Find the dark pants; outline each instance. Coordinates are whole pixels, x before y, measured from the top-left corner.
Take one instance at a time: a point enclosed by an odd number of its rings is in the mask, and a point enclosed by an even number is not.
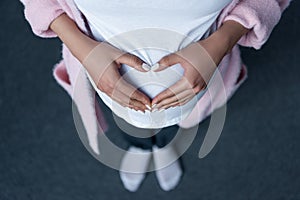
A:
[[[115,119],[117,119],[117,123],[122,132],[125,139],[130,145],[138,147],[143,149],[147,149],[151,150],[153,145],[155,145],[160,148],[164,147],[166,145],[173,139],[177,132],[179,127],[176,125],[171,126],[159,129],[149,129],[139,128],[132,125],[126,122],[125,120],[114,115]]]

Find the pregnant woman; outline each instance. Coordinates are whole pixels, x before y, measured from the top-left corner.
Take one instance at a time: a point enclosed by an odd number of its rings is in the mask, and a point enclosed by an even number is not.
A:
[[[128,152],[147,152],[162,148],[169,142],[165,133],[157,133],[161,129],[172,126],[190,127],[200,122],[212,112],[216,107],[210,108],[210,101],[218,102],[217,107],[222,106],[246,78],[246,70],[241,61],[236,44],[252,47],[259,49],[268,38],[272,30],[279,20],[281,13],[288,5],[289,0],[219,0],[201,1],[195,0],[187,1],[177,0],[155,1],[126,0],[122,1],[116,0],[107,1],[101,0],[55,0],[39,1],[23,0],[25,7],[25,15],[32,27],[34,33],[42,37],[53,37],[57,36],[64,42],[63,51],[64,61],[57,65],[54,71],[55,78],[72,96],[77,106],[88,134],[89,143],[96,153],[97,147],[95,138],[99,130],[95,119],[97,113],[101,118],[101,111],[94,111],[94,102],[91,97],[93,88],[104,102],[123,123],[122,128],[150,136],[149,138],[139,138],[128,135],[133,133],[123,133],[131,145]],[[144,178],[149,163],[150,157],[132,161],[128,153],[122,160],[120,174],[124,186],[130,191],[136,191]],[[178,160],[169,165],[156,171],[157,178],[161,188],[167,191],[173,189],[179,182],[182,172]],[[226,99],[219,96],[217,91],[212,95],[205,91],[207,86],[214,81],[213,76],[217,67],[223,79],[227,95]],[[158,165],[166,157],[174,155],[174,151],[159,155],[154,154],[154,162]],[[140,167],[139,173],[126,172],[122,170],[133,165]],[[101,130],[106,131],[106,126],[102,119]],[[80,95],[74,93],[80,89]]]

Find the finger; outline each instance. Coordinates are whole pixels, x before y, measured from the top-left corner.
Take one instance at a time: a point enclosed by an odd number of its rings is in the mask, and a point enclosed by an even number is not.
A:
[[[148,109],[152,106],[149,105],[151,105],[151,101],[150,101],[149,97],[148,97],[143,93],[138,90],[136,90],[131,96],[131,98],[138,101],[139,102]]]
[[[124,80],[122,76],[117,83],[116,85],[116,89],[120,91],[125,95],[129,97],[130,99],[134,99],[140,102],[140,103],[144,105],[141,107],[145,108],[143,107],[147,108],[146,104],[147,105],[150,106],[151,103],[149,97],[148,97],[143,93],[141,92],[136,88]]]
[[[171,107],[180,106],[184,105],[185,104],[191,100],[194,96],[195,95],[189,95],[184,98],[180,100],[182,101],[177,102],[174,102],[171,104],[166,105],[162,106],[159,110],[167,109]]]
[[[161,102],[156,105],[157,109],[159,109],[159,108],[164,106],[173,104],[179,102],[183,99],[184,99],[188,96],[194,95],[194,93],[192,89],[188,89],[190,90],[184,90],[181,92],[175,95],[162,100]]]
[[[189,102],[194,96],[191,96],[182,101],[177,103],[178,104],[172,105],[172,107],[177,106],[181,106]]]
[[[160,108],[164,106],[173,105],[175,103],[176,103],[180,102],[184,100],[188,97],[193,96],[195,95],[192,89],[188,90],[185,90],[176,95],[173,96],[165,99],[159,103],[158,103],[156,107],[159,109]]]
[[[114,100],[120,104],[121,106],[126,107],[130,107],[130,98],[118,90],[114,90],[112,93],[108,93],[109,96]]]
[[[197,94],[201,91],[206,89],[207,85],[206,83],[202,83],[202,85],[200,84],[196,85],[193,89],[193,91],[196,95]]]
[[[144,104],[139,101],[138,101],[134,99],[130,99],[132,100],[128,103],[130,103],[130,107],[132,107],[136,110],[141,110],[139,111],[146,112],[144,111],[149,110]]]
[[[135,110],[135,111],[139,111],[143,113],[145,113],[145,110],[141,110],[140,108],[133,106],[129,106],[129,108]]]
[[[171,54],[170,54],[161,58],[159,62],[158,61],[159,66],[158,68],[153,70],[155,72],[161,71],[165,69],[170,66],[174,65],[182,61],[179,56],[173,53]]]
[[[115,89],[110,96],[110,97],[116,101],[121,105],[125,107],[128,107],[136,110],[140,110],[144,112],[146,108],[145,105],[136,100],[132,99],[128,96],[126,95],[122,92],[116,89]]]
[[[125,64],[136,69],[137,70],[142,72],[146,72],[149,70],[145,70],[142,66],[144,62],[142,61],[144,60],[142,60],[136,56],[128,53],[124,54],[115,61],[119,64]]]
[[[164,99],[165,99],[169,97],[173,96],[185,90],[192,88],[192,87],[186,79],[187,78],[182,77],[181,79],[167,89],[162,92],[155,97],[154,98],[152,101],[152,104],[157,104]]]
[[[193,92],[190,90],[184,90],[179,93],[175,95],[174,93],[174,95],[164,99],[158,103],[156,107],[159,108],[168,104],[173,104],[171,103],[177,102],[181,99],[185,97],[191,93]]]

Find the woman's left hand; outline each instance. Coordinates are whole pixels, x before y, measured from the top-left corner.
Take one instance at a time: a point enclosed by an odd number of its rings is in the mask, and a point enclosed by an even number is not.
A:
[[[184,105],[202,90],[205,88],[217,67],[223,58],[232,48],[240,38],[244,34],[249,30],[236,22],[232,21],[227,21],[215,32],[212,35],[205,39],[191,44],[179,51],[168,55],[162,58],[159,62],[159,68],[154,71],[157,72],[176,64],[180,64],[184,69],[184,74],[180,80],[156,96],[152,101],[152,109],[159,109],[157,110],[165,109],[176,106]]]

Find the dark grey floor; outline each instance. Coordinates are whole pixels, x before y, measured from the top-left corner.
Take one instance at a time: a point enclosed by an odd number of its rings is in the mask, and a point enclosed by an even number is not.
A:
[[[23,17],[22,6],[18,1],[2,0],[0,6],[2,15],[0,32],[1,38],[0,107],[1,111],[0,158],[0,200],[27,199],[49,200],[118,199],[218,199],[222,200],[227,199],[300,199],[300,124],[300,75],[299,57],[300,43],[299,39],[300,31],[300,1],[294,1],[289,9],[284,14],[280,23],[275,29],[266,45],[259,51],[243,48],[243,58],[249,69],[249,78],[229,103],[225,127],[218,143],[211,153],[203,159],[198,159],[197,155],[204,133],[210,121],[208,120],[201,124],[197,138],[182,158],[185,168],[185,173],[181,183],[175,191],[163,192],[158,186],[154,173],[150,173],[138,192],[133,194],[125,191],[121,184],[117,171],[104,166],[92,157],[84,147],[78,136],[73,122],[70,97],[56,83],[52,76],[52,67],[60,58],[60,42],[56,39],[41,39],[34,36]],[[105,108],[108,119],[112,120],[109,111]],[[111,133],[118,129],[112,128]]]

